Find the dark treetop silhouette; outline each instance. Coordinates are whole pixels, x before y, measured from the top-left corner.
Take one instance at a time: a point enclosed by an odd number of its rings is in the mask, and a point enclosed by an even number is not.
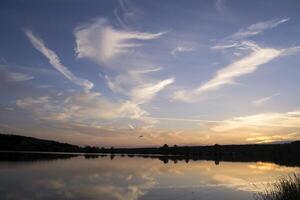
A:
[[[54,141],[44,140],[31,137],[27,137],[15,135],[10,135],[0,134],[0,151],[29,151],[52,152],[62,152],[85,153],[119,154],[124,155],[126,154],[131,155],[141,155],[148,157],[147,155],[158,158],[167,163],[169,158],[174,161],[181,160],[213,160],[217,163],[220,161],[230,161],[253,162],[257,161],[272,162],[283,165],[294,166],[300,166],[300,141],[295,141],[290,143],[278,144],[257,144],[235,145],[218,145],[218,144],[211,146],[179,146],[175,145],[170,148],[166,143],[162,147],[144,148],[103,148],[87,146],[83,147],[66,143],[62,143]]]

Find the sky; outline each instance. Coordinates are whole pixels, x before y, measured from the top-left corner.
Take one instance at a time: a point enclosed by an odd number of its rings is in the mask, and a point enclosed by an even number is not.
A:
[[[166,143],[170,145],[193,145],[226,144],[264,143],[284,141],[300,140],[300,39],[300,2],[296,0],[268,0],[264,1],[210,0],[161,1],[131,0],[2,0],[0,6],[0,133],[17,134],[67,142],[82,145],[126,147],[160,146]]]

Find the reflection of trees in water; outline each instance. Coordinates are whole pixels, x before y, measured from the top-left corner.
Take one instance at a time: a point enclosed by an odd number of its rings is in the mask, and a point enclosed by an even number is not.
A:
[[[111,154],[110,157],[111,160],[113,160],[115,156],[114,154]]]
[[[99,158],[99,155],[97,154],[86,154],[84,155],[85,159],[94,159]]]
[[[66,154],[60,153],[62,154],[55,153],[51,153],[33,152],[0,152],[0,162],[3,161],[14,162],[18,162],[22,161],[27,162],[42,161],[46,161],[62,159],[67,159],[79,156],[78,154]]]
[[[47,161],[61,159],[67,159],[83,155],[85,159],[93,159],[104,158],[109,157],[111,161],[116,157],[122,157],[120,158],[126,157],[131,158],[138,157],[148,159],[157,159],[161,161],[165,164],[167,164],[171,162],[177,164],[175,163],[182,162],[188,163],[191,161],[196,161],[207,160],[214,161],[215,165],[219,165],[221,161],[222,162],[269,162],[285,166],[300,166],[300,158],[291,159],[290,157],[277,159],[279,158],[274,158],[264,157],[244,157],[244,158],[232,156],[231,154],[227,155],[217,154],[198,155],[194,154],[184,155],[154,155],[144,154],[146,155],[140,154],[108,154],[86,153],[82,154],[64,153],[56,153],[34,152],[0,152],[0,161],[8,161],[12,162],[25,161]]]
[[[300,141],[290,143],[284,144],[275,144],[245,145],[218,145],[218,144],[211,146],[179,146],[175,145],[171,147],[166,144],[158,148],[148,148],[114,149],[110,151],[109,149],[104,149],[104,152],[116,154],[120,154],[124,156],[124,154],[133,154],[147,158],[157,158],[167,164],[170,160],[175,163],[183,160],[187,162],[190,160],[209,160],[214,161],[217,166],[221,161],[242,162],[256,162],[260,161],[265,162],[271,162],[282,165],[291,166],[300,166]]]
[[[110,154],[88,154],[73,159],[67,159],[56,162],[50,162],[45,165],[41,162],[36,162],[29,165],[20,165],[17,170],[10,170],[10,166],[0,171],[0,186],[1,190],[0,199],[5,199],[9,195],[14,195],[15,199],[79,199],[89,199],[94,200],[98,199],[113,200],[136,200],[145,195],[158,184],[159,187],[172,187],[176,188],[176,184],[181,185],[185,183],[180,180],[187,178],[204,181],[203,184],[196,187],[200,187],[220,185],[230,188],[249,189],[247,186],[249,177],[253,178],[258,171],[263,172],[258,176],[262,178],[265,172],[269,177],[275,173],[283,173],[287,168],[273,164],[255,163],[222,163],[221,166],[217,166],[212,162],[191,162],[187,157],[172,156],[130,155],[125,156]],[[165,184],[158,182],[163,179],[170,180],[165,182]],[[165,165],[160,160],[170,163]],[[38,193],[39,197],[34,196]],[[189,188],[190,184],[185,186]],[[112,161],[111,156],[114,158]]]
[[[84,157],[88,159],[92,158],[96,159],[97,158],[103,158],[109,156],[112,161],[115,157],[125,157],[132,158],[136,157],[148,159],[157,159],[161,161],[165,164],[167,164],[171,162],[177,164],[175,163],[182,162],[188,163],[191,161],[204,161],[202,160],[214,161],[215,165],[219,165],[221,161],[222,162],[269,162],[284,166],[300,166],[300,162],[299,158],[291,159],[286,159],[260,158],[239,158],[224,156],[207,156],[183,155],[150,155],[128,154],[108,154],[90,155],[88,154]]]

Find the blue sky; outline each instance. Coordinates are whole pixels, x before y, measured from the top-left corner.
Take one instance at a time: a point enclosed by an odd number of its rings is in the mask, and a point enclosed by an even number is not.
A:
[[[300,46],[299,38],[300,32],[299,1],[232,1],[228,0],[204,1],[137,1],[121,0],[109,1],[57,0],[35,1],[11,0],[1,2],[0,13],[1,36],[0,57],[0,130],[4,133],[12,133],[70,142],[83,145],[88,144],[106,146],[157,146],[165,143],[174,144],[255,143],[272,142],[282,140],[295,140],[300,138],[299,80]]]

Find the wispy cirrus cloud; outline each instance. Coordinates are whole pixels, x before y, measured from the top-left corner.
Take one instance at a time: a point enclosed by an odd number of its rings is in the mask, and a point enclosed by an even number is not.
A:
[[[263,135],[254,137],[250,137],[246,139],[246,141],[254,143],[259,143],[257,144],[263,143],[280,142],[282,142],[291,140],[295,140],[300,137],[300,133],[295,132],[295,133],[286,134],[282,135]]]
[[[292,55],[300,51],[300,47],[296,46],[285,48],[278,49],[274,48],[262,47],[252,41],[243,41],[237,45],[239,49],[250,51],[247,55],[232,62],[232,63],[217,71],[215,75],[209,80],[203,84],[196,88],[191,90],[179,90],[175,92],[172,98],[175,100],[179,100],[188,102],[197,101],[201,95],[205,93],[217,90],[222,87],[227,85],[231,85],[235,83],[236,79],[245,75],[253,73],[260,67],[272,61],[277,58],[285,56]]]
[[[119,0],[119,7],[114,9],[114,14],[120,26],[125,29],[129,29],[129,25],[131,21],[133,21],[142,15],[143,11],[136,6],[131,0]]]
[[[120,93],[129,96],[129,92],[133,89],[131,88],[137,87],[141,85],[144,85],[146,81],[145,75],[152,73],[157,72],[162,70],[162,67],[158,66],[154,67],[148,68],[143,69],[131,70],[129,70],[126,72],[121,73],[114,77],[111,77],[107,75],[104,75],[105,80],[109,88],[115,93]],[[101,79],[104,76],[100,74]]]
[[[13,82],[17,82],[26,81],[34,79],[34,76],[18,72],[8,72],[7,75],[7,81]]]
[[[252,52],[247,56],[233,63],[218,71],[216,75],[210,80],[196,89],[196,92],[199,93],[217,89],[222,86],[224,85],[233,84],[235,79],[236,78],[242,76],[246,74],[252,73],[257,70],[258,67],[264,64],[269,62],[275,58],[279,56],[280,56],[283,51],[272,48],[262,48],[257,45],[253,43],[249,43],[245,44],[247,47],[251,48]]]
[[[76,46],[75,50],[78,58],[87,58],[95,61],[99,63],[107,63],[115,57],[119,55],[129,54],[133,49],[142,45],[141,41],[151,40],[156,39],[163,35],[165,32],[154,33],[142,32],[117,29],[110,25],[107,19],[103,18],[99,18],[92,22],[81,25],[75,28],[74,33],[76,40]]]
[[[78,58],[87,58],[107,67],[111,67],[110,70],[114,72],[99,76],[105,79],[107,85],[113,93],[125,99],[132,104],[140,106],[147,103],[157,96],[157,94],[175,81],[172,77],[167,79],[159,80],[155,80],[146,75],[163,70],[160,65],[154,64],[153,57],[144,54],[143,49],[139,49],[139,52],[135,53],[138,48],[144,45],[144,41],[159,39],[165,32],[152,33],[142,32],[136,30],[130,29],[126,22],[131,8],[128,1],[119,1],[123,15],[122,20],[118,14],[119,13],[115,13],[123,29],[112,26],[106,18],[99,18],[79,26],[74,29],[74,33],[76,40],[76,46],[75,50]]]
[[[91,82],[87,80],[79,78],[72,73],[67,67],[62,64],[61,63],[60,59],[55,52],[48,48],[46,46],[43,40],[33,34],[31,30],[25,29],[24,31],[29,40],[33,46],[47,58],[52,66],[66,77],[66,78],[70,80],[74,83],[84,88],[85,90],[89,90],[93,88],[94,84]]]
[[[254,105],[257,106],[262,106],[263,105],[270,100],[275,97],[280,95],[280,93],[275,93],[269,96],[258,99],[254,101],[253,102]]]
[[[152,84],[148,84],[142,85],[133,89],[131,92],[131,96],[133,100],[133,101],[141,103],[151,100],[158,92],[162,90],[166,87],[174,82],[175,80],[174,78],[170,78],[170,79],[163,80],[158,82],[159,83]]]
[[[275,28],[280,25],[290,20],[289,18],[279,18],[281,19],[276,19],[265,21],[255,23],[245,28],[241,29],[237,32],[227,37],[222,41],[211,47],[211,49],[215,50],[219,50],[232,48],[236,48],[242,50],[243,48],[243,44],[242,44],[245,39],[252,36],[258,35],[263,33],[269,29]]]
[[[235,140],[243,141],[251,143],[263,143],[279,141],[286,140],[299,140],[300,138],[299,130],[300,126],[300,114],[299,110],[295,110],[288,112],[276,112],[258,113],[258,114],[235,117],[218,121],[205,122],[201,122],[201,124],[207,125],[208,129],[207,131],[213,133],[214,136],[221,137],[229,137],[232,141]]]
[[[215,131],[228,131],[238,129],[247,129],[251,131],[258,129],[263,130],[268,129],[272,130],[280,128],[284,129],[285,128],[300,128],[300,114],[299,110],[295,110],[295,111],[279,113],[274,112],[266,113],[260,113],[260,114],[244,116],[236,117],[229,119],[223,120],[219,122],[211,123],[213,124],[212,129]]]
[[[58,97],[66,99],[57,101],[56,97],[39,97],[19,99],[17,102],[17,106],[22,109],[32,112],[37,118],[46,120],[57,121],[71,121],[78,122],[111,120],[128,119],[141,121],[151,127],[155,120],[146,118],[149,114],[140,106],[151,100],[161,91],[174,82],[174,78],[162,80],[153,80],[145,79],[145,75],[154,72],[160,71],[162,67],[153,67],[149,68],[139,63],[140,69],[131,69],[127,72],[124,70],[117,70],[118,75],[114,78],[105,75],[104,77],[109,87],[113,92],[118,93],[125,94],[127,98],[121,98],[117,101],[113,101],[97,93],[89,91],[92,88],[93,84],[86,80],[79,79],[71,72],[66,67],[62,65],[58,56],[44,44],[42,40],[36,36],[29,30],[25,30],[26,35],[34,47],[49,59],[50,64],[66,77],[75,83],[82,86],[86,89],[86,93],[75,93],[71,94],[67,97]],[[78,58],[85,57],[103,63],[123,54],[127,54],[130,50],[141,45],[140,41],[150,40],[158,38],[164,33],[159,33],[155,34],[135,31],[118,30],[111,26],[106,19],[101,18],[91,23],[85,24],[80,26],[75,29],[74,33],[76,37],[76,49]],[[130,64],[124,62],[126,66]]]
[[[227,8],[225,5],[224,0],[216,0],[215,2],[215,6],[216,10],[220,12],[225,12],[223,11],[228,9]]]
[[[286,22],[290,20],[289,18],[284,18],[280,19],[275,19],[261,22],[255,23],[251,25],[244,29],[242,29],[236,33],[231,37],[235,38],[243,38],[256,35],[261,34],[265,31],[269,29],[277,27],[277,26]]]
[[[171,52],[172,55],[174,56],[179,53],[188,52],[195,50],[194,49],[190,47],[182,46],[177,46],[173,48]]]
[[[148,69],[136,70],[131,70],[127,72],[129,73],[124,73],[119,75],[114,78],[110,78],[107,74],[105,77],[108,87],[115,93],[119,93],[127,96],[130,100],[139,104],[143,104],[148,102],[154,98],[159,92],[163,90],[168,86],[175,82],[175,78],[170,78],[158,81],[154,80],[146,80],[145,75],[159,71],[163,68],[159,67],[153,67]]]
[[[14,72],[8,69],[12,67],[9,65],[4,65],[0,64],[0,68],[1,80],[7,82],[21,82],[31,80],[35,78],[32,74],[32,72],[25,73],[21,72],[16,72],[16,69],[14,69]],[[24,71],[21,67],[18,67],[22,69],[17,69]]]
[[[64,122],[70,121],[75,122],[97,121],[103,119],[114,119],[127,118],[131,119],[142,120],[142,116],[147,115],[147,112],[140,108],[138,104],[133,102],[128,101],[124,101],[114,102],[107,99],[103,97],[99,93],[89,92],[85,92],[83,93],[75,93],[69,96],[65,97],[63,101],[57,101],[57,99],[53,97],[48,96],[32,97],[27,97],[16,101],[16,105],[20,108],[28,111],[35,115],[39,119]]]
[[[178,91],[175,93],[173,98],[176,100],[189,101],[197,100],[197,96],[199,96],[207,92],[216,90],[223,86],[233,84],[237,78],[254,72],[261,66],[267,63],[284,54],[285,49],[266,48],[261,47],[256,44],[252,42],[244,42],[243,45],[247,48],[251,50],[250,54],[249,54],[242,58],[237,60],[225,67],[219,70],[214,77],[205,83],[201,85],[197,88],[191,91]]]
[[[234,16],[234,12],[231,11],[230,7],[227,6],[226,0],[215,0],[215,8],[216,10],[221,16],[222,17],[221,20],[226,20],[232,22],[237,22],[237,18]]]
[[[236,41],[232,41],[229,43],[220,43],[211,47],[211,49],[216,50],[220,50],[224,49],[235,48],[240,47],[240,43]]]

